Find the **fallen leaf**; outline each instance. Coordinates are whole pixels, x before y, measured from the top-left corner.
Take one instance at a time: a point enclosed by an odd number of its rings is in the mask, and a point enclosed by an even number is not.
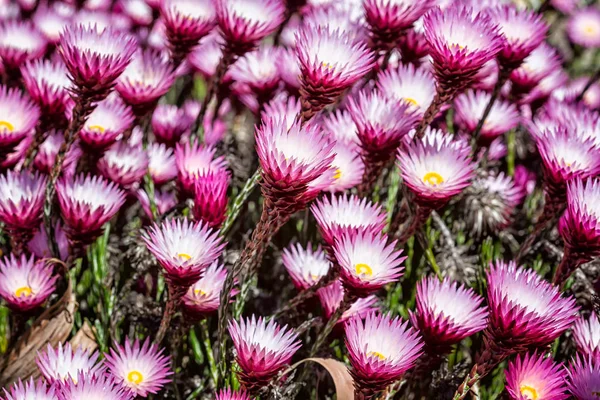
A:
[[[70,342],[74,350],[80,346],[83,350],[87,350],[90,354],[94,352],[98,347],[93,330],[93,328],[89,325],[88,321],[85,321],[80,329],[74,336],[70,341]]]
[[[354,400],[354,387],[353,380],[345,364],[337,360],[328,358],[329,359],[321,358],[306,358],[291,366],[289,370],[284,373],[285,374],[290,372],[301,364],[307,362],[313,362],[317,363],[327,370],[333,379],[336,391],[336,396],[338,400]]]

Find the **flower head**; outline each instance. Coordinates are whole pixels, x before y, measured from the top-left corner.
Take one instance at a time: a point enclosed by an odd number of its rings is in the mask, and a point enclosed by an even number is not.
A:
[[[214,261],[204,272],[201,278],[192,285],[182,299],[182,302],[186,315],[196,319],[200,319],[209,315],[217,311],[220,303],[220,295],[224,285],[227,275],[227,269],[217,261]],[[236,292],[233,290],[232,295]]]
[[[330,248],[334,246],[335,239],[340,237],[345,233],[371,232],[376,233],[381,232],[386,224],[387,217],[385,212],[380,205],[371,202],[365,198],[361,199],[353,195],[340,195],[329,198],[324,197],[315,202],[311,207],[311,211],[317,222],[318,227],[322,237],[325,242]]]
[[[600,180],[590,178],[584,182],[578,178],[567,183],[567,208],[560,221],[559,226],[559,230],[566,244],[579,256],[585,257],[587,260],[600,255]]]
[[[100,100],[107,96],[110,89],[129,63],[136,48],[136,42],[131,36],[110,28],[100,31],[95,27],[86,27],[82,25],[68,26],[62,33],[58,50],[64,61],[74,83],[78,88],[96,96]]]
[[[202,40],[202,43],[195,47],[190,54],[187,59],[193,68],[203,76],[207,80],[211,78],[215,73],[222,55],[222,45],[217,34],[212,34]]]
[[[46,177],[37,173],[31,173],[25,170],[20,172],[9,171],[4,175],[0,175],[0,220],[5,224],[9,231],[16,230],[34,231],[39,225],[42,218],[42,210],[44,202],[44,197],[46,185]]]
[[[471,149],[467,142],[459,140],[455,140],[450,136],[440,131],[430,131],[422,141],[417,141],[399,150],[397,158],[403,180],[409,189],[415,194],[416,200],[419,204],[433,208],[439,208],[469,185],[474,176],[475,166],[470,156]]]
[[[598,398],[598,394],[600,391],[600,360],[590,356],[584,357],[576,356],[567,369],[567,377],[566,381],[568,390],[573,397],[578,400],[594,400]]]
[[[228,72],[229,76],[239,84],[246,85],[258,96],[262,96],[271,95],[279,84],[280,80],[279,66],[278,64],[280,48],[273,46],[263,46],[251,52],[247,53],[234,64]]]
[[[411,63],[416,65],[420,65],[422,59],[428,55],[429,51],[429,46],[424,34],[422,26],[423,17],[417,21],[420,26],[419,28],[415,27],[415,28],[405,30],[404,34],[398,38],[397,44],[402,56],[402,61],[405,63]]]
[[[505,372],[506,376],[506,388],[510,398],[515,400],[544,399],[561,400],[569,397],[565,394],[564,377],[564,373],[562,365],[554,363],[551,357],[545,357],[543,353],[536,353],[530,354],[518,355],[516,359],[508,364],[508,367]]]
[[[24,383],[20,379],[10,386],[9,390],[4,389],[4,393],[6,397],[6,400],[56,400],[56,390],[53,386],[49,387],[43,380],[34,381],[32,377]]]
[[[561,60],[556,50],[549,45],[543,42],[526,57],[520,67],[512,71],[510,75],[510,80],[513,86],[512,91],[519,94],[528,92],[533,88],[540,83],[540,81],[554,71],[561,68]]]
[[[401,257],[402,250],[395,251],[396,240],[388,245],[387,237],[379,232],[364,231],[357,233],[343,233],[341,237],[338,237],[333,247],[335,258],[340,268],[342,282],[347,287],[358,293],[372,293],[387,284],[398,280],[402,275],[404,268],[402,264],[406,257]]]
[[[110,374],[114,377],[116,382],[120,382],[124,386],[139,396],[146,397],[151,393],[156,394],[164,385],[170,381],[169,375],[171,375],[169,357],[163,354],[163,350],[158,348],[157,344],[151,344],[148,338],[141,344],[137,338],[133,343],[127,338],[126,338],[124,347],[115,342],[115,348],[111,349],[109,354],[105,354],[105,364]]]
[[[53,45],[57,44],[60,39],[60,34],[64,29],[68,25],[71,23],[72,11],[70,7],[63,3],[59,3],[49,7],[40,4],[32,18],[34,25],[41,33],[49,43]]]
[[[10,308],[18,312],[25,312],[36,308],[43,304],[53,292],[55,288],[55,284],[58,278],[53,272],[52,266],[42,262],[35,262],[33,256],[27,258],[24,254],[17,258],[13,253],[0,259],[0,295],[6,302]]]
[[[163,143],[170,147],[174,147],[184,133],[190,130],[192,121],[186,114],[184,110],[174,105],[162,104],[156,107],[151,120],[152,130],[158,143]]]
[[[339,280],[335,280],[334,282],[327,286],[318,289],[317,294],[324,311],[327,318],[330,318],[341,305],[346,291]],[[374,294],[366,297],[357,299],[342,315],[336,324],[336,325],[342,325],[351,318],[363,318],[369,313],[377,310],[376,304],[378,300]]]
[[[58,200],[65,225],[65,230],[70,240],[84,244],[90,243],[101,234],[103,225],[115,215],[125,201],[125,193],[114,184],[99,177],[81,174],[72,179],[63,178],[59,180],[56,187]]]
[[[358,130],[356,124],[347,110],[341,110],[339,109],[334,112],[328,114],[320,120],[320,124],[325,133],[329,134],[331,138],[338,143],[342,143],[358,151],[359,149],[360,141],[358,137]]]
[[[263,122],[270,119],[284,121],[286,122],[288,128],[292,126],[297,116],[301,111],[301,105],[299,100],[293,96],[287,97],[283,95],[278,95],[264,106],[264,109],[261,115]]]
[[[17,89],[9,89],[4,86],[0,86],[0,150],[1,155],[3,149],[10,149],[15,146],[25,138],[32,130],[38,121],[40,114],[39,108],[27,97],[26,97]]]
[[[220,171],[210,172],[197,178],[194,189],[194,206],[192,210],[195,219],[203,221],[213,228],[219,228],[225,219],[228,199],[227,192],[231,179],[231,174],[225,170],[218,170]]]
[[[175,194],[167,190],[161,190],[155,189],[154,194],[154,201],[158,215],[163,215],[176,206],[178,202]],[[152,219],[154,218],[151,205],[150,200],[146,191],[142,189],[138,189],[135,193],[136,197],[145,213],[148,218]]]
[[[196,141],[193,145],[185,144],[178,144],[175,151],[175,156],[178,173],[178,178],[185,191],[189,193],[194,193],[195,186],[200,177],[205,176],[210,173],[219,173],[225,171],[227,166],[227,162],[223,156],[215,157],[216,149],[212,147],[200,145]]]
[[[345,328],[346,338],[346,343],[352,368],[351,372],[358,387],[378,391],[382,390],[394,381],[399,380],[404,373],[415,365],[416,361],[422,352],[423,343],[416,331],[410,327],[407,321],[403,322],[399,317],[393,318],[389,316],[369,312],[364,321],[359,318],[353,318],[348,321]]]
[[[411,64],[399,66],[397,69],[390,68],[380,73],[377,82],[377,87],[386,97],[407,103],[421,117],[432,102],[436,92],[435,81],[432,75],[428,70],[421,68],[416,68]]]
[[[132,146],[125,142],[118,142],[106,151],[103,156],[98,162],[97,167],[100,173],[105,177],[117,183],[123,187],[130,187],[140,181],[147,172],[149,164],[149,158],[142,146]]]
[[[300,88],[301,83],[300,80],[301,71],[297,59],[295,49],[291,48],[279,48],[278,68],[281,79],[283,81],[288,92],[293,93],[297,93]]]
[[[600,321],[596,313],[592,312],[588,319],[582,317],[578,318],[573,327],[573,337],[577,345],[577,350],[586,356],[593,356],[597,359],[600,354]]]
[[[166,278],[179,286],[187,288],[199,279],[203,271],[214,262],[221,253],[225,245],[218,232],[212,229],[206,224],[199,222],[194,223],[187,220],[173,220],[165,220],[161,225],[154,224],[143,236],[143,240],[150,251],[157,259],[164,270]]]
[[[487,325],[487,318],[488,312],[486,307],[482,306],[483,298],[475,293],[473,289],[462,286],[446,278],[441,282],[435,277],[431,277],[421,280],[417,285],[416,310],[411,316],[412,323],[420,332],[426,344],[434,348],[440,348],[440,351],[446,351],[448,346],[452,345],[484,329]]]
[[[251,388],[253,384],[263,385],[267,382],[282,368],[289,363],[295,352],[301,347],[301,343],[296,333],[286,326],[281,326],[273,320],[267,322],[261,317],[257,319],[253,316],[248,319],[239,321],[229,320],[228,329],[237,353],[236,359],[241,368],[240,379],[247,388]]]
[[[333,183],[327,188],[327,191],[334,192],[343,192],[359,184],[362,180],[364,169],[364,163],[359,152],[353,146],[342,143],[336,143],[333,149],[335,156],[332,162],[332,167],[335,170]]]
[[[149,4],[152,0],[148,2],[144,0],[119,0],[115,6],[115,12],[118,8],[125,15],[130,18],[132,23],[136,25],[143,26],[147,26],[151,24],[153,20],[153,12],[151,5]]]
[[[134,393],[121,384],[108,374],[101,374],[93,375],[84,373],[80,373],[77,378],[77,382],[70,380],[63,386],[60,395],[59,400],[88,400],[92,399],[97,400],[134,400]]]
[[[215,396],[215,400],[251,400],[251,397],[244,391],[232,391],[232,390],[228,388],[229,389],[223,389],[218,392]]]
[[[306,289],[315,284],[330,270],[331,264],[322,248],[319,245],[315,251],[310,243],[305,248],[298,243],[285,248],[282,254],[282,261],[294,284],[298,289],[302,290]]]
[[[173,149],[167,147],[166,145],[157,143],[150,143],[147,148],[149,160],[149,164],[148,168],[151,176],[155,184],[160,185],[170,181],[177,176],[177,168]]]
[[[23,21],[10,20],[0,23],[0,57],[3,61],[5,68],[18,70],[23,63],[29,60],[37,59],[43,55],[46,48],[47,42],[43,35],[36,29],[30,21]]]
[[[559,289],[541,278],[535,270],[529,270],[519,267],[513,262],[506,263],[501,260],[491,265],[487,275],[488,286],[487,291],[489,309],[490,309],[488,330],[492,338],[505,346],[510,346],[509,350],[516,351],[527,346],[544,346],[550,343],[562,334],[575,320],[577,316],[577,307],[575,301],[572,297],[562,297]]]
[[[68,89],[72,86],[68,77],[66,68],[62,62],[38,59],[27,63],[21,68],[21,72],[24,84],[30,96],[41,109],[44,115],[56,118],[64,113],[69,97]]]
[[[569,18],[567,26],[567,33],[571,41],[576,44],[583,46],[583,47],[596,48],[600,47],[600,9],[593,5],[577,11]]]
[[[38,152],[34,160],[34,165],[36,169],[47,174],[50,174],[58,152],[64,140],[64,135],[62,131],[57,131],[53,130],[48,132],[47,136],[43,143],[39,147]],[[62,174],[65,176],[74,176],[77,162],[82,154],[82,151],[79,145],[75,143],[66,154],[62,169]]]
[[[216,24],[216,14],[213,0],[165,0],[162,2],[161,13],[164,21],[166,33],[172,52],[178,56],[185,56],[194,46],[198,44],[199,40],[208,34]]]
[[[433,60],[433,66],[440,85],[444,86],[449,84],[458,85],[457,79],[461,80],[460,85],[463,87],[471,81],[478,70],[488,61],[494,58],[502,48],[503,40],[497,27],[488,16],[482,13],[478,13],[472,9],[459,6],[454,6],[444,10],[437,7],[427,13],[424,18],[424,33],[430,49],[430,55]]]
[[[98,351],[92,354],[80,347],[74,350],[68,341],[64,346],[60,341],[57,348],[53,348],[49,343],[45,352],[38,352],[36,363],[41,373],[49,383],[73,381],[78,380],[81,372],[85,376],[102,376],[104,369],[102,365],[96,363],[99,356]]]
[[[117,139],[134,121],[134,116],[130,108],[121,101],[117,99],[108,99],[99,102],[93,112],[88,117],[79,134],[82,145],[86,147],[91,151],[103,150],[115,143]]]
[[[29,242],[27,247],[30,253],[34,255],[39,259],[44,258],[51,258],[52,253],[49,247],[47,232],[43,224],[41,225],[33,237]],[[57,221],[54,227],[54,233],[59,252],[59,258],[63,261],[67,261],[69,254],[69,245],[68,240],[60,222],[61,221]]]

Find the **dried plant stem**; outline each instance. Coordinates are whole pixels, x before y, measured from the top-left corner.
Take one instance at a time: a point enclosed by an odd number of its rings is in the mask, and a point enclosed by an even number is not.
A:
[[[554,274],[552,283],[559,287],[563,286],[566,281],[577,268],[581,264],[586,261],[574,253],[571,247],[567,245],[565,246],[562,258]]]
[[[399,210],[393,218],[390,224],[388,232],[394,236],[398,230],[406,220],[410,213],[409,203],[407,198],[408,197],[404,196],[401,201]]]
[[[465,378],[465,379],[461,384],[456,391],[454,395],[453,400],[461,400],[465,399],[468,394],[475,384],[479,381],[480,377],[477,373],[477,365],[474,365],[469,374]]]
[[[155,344],[160,344],[163,340],[165,336],[170,325],[172,319],[183,296],[186,292],[187,288],[175,285],[170,282],[167,282],[168,290],[168,298],[161,321],[159,329],[154,340]]]
[[[342,316],[344,312],[348,310],[356,299],[356,296],[346,289],[344,297],[338,308],[336,310],[331,316],[321,331],[318,335],[313,344],[309,353],[309,357],[314,357],[324,345],[336,324],[338,323]]]
[[[401,231],[398,237],[398,244],[401,246],[405,244],[411,236],[412,237],[420,228],[423,224],[429,217],[431,215],[432,209],[420,206],[417,205],[416,209],[410,220],[409,225],[405,229]]]
[[[387,160],[371,160],[368,154],[363,158],[365,165],[362,180],[357,189],[359,197],[364,197],[368,195],[372,192],[374,187],[377,180],[384,168],[387,163]]]
[[[520,247],[515,259],[517,263],[525,256],[535,241],[544,230],[549,223],[555,216],[558,210],[562,207],[560,199],[556,199],[550,194],[546,192],[544,210],[543,208],[542,214],[536,223],[533,230]]]

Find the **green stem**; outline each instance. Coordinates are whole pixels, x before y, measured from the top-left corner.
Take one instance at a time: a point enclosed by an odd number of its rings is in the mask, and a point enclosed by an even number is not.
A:
[[[233,201],[228,209],[226,218],[221,228],[221,233],[224,237],[229,232],[238,216],[243,206],[259,182],[261,178],[261,170],[259,167],[250,178],[246,182],[244,186],[240,192]]]
[[[200,330],[202,338],[202,341],[204,345],[206,354],[208,360],[211,378],[216,386],[219,379],[219,371],[214,358],[213,350],[208,327],[207,321],[208,320],[204,319],[200,321]]]

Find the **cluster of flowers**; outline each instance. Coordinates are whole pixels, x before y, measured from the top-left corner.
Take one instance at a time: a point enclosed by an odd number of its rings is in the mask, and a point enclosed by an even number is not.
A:
[[[63,278],[48,259],[56,256],[69,265],[103,234],[105,225],[138,203],[146,216],[141,240],[160,266],[168,288],[168,300],[154,344],[126,339],[97,363],[99,355],[65,345],[40,351],[37,362],[43,380],[18,382],[4,392],[6,399],[130,399],[158,392],[171,378],[168,357],[158,348],[176,311],[191,325],[220,311],[235,349],[241,391],[220,390],[217,399],[248,399],[273,383],[303,345],[299,332],[264,316],[227,320],[230,297],[238,295],[235,281],[249,282],[272,238],[294,214],[308,208],[323,241],[320,245],[292,243],[282,252],[282,262],[300,295],[317,294],[328,327],[344,338],[357,397],[372,398],[403,378],[412,385],[429,378],[456,344],[477,333],[484,339],[473,369],[456,393],[462,400],[474,383],[509,358],[505,388],[513,399],[592,399],[600,389],[600,322],[594,313],[584,320],[573,296],[561,294],[561,288],[579,266],[600,256],[600,84],[586,77],[570,80],[558,51],[545,41],[549,29],[542,14],[500,1],[369,0],[285,2],[281,0],[127,0],[41,3],[21,0],[0,3],[0,210],[0,221],[10,240],[11,253],[0,259],[0,296],[15,315],[34,316],[48,302]],[[509,149],[504,133],[526,127],[543,165],[545,203],[531,242],[556,218],[565,253],[550,282],[520,264],[521,252],[511,262],[495,261],[486,269],[487,295],[447,277],[427,276],[416,283],[415,306],[407,321],[378,307],[377,292],[400,282],[404,271],[403,247],[411,237],[425,242],[421,231],[429,218],[449,205],[460,208],[474,238],[502,231],[514,223],[515,210],[535,188],[535,173],[520,164],[511,176],[499,167]],[[237,263],[228,269],[222,261],[232,172],[222,149],[233,116],[244,112],[253,114],[263,212]],[[595,5],[583,9],[568,0],[552,0],[552,6],[569,16],[566,33],[573,46],[600,49],[600,12]],[[389,224],[387,211],[368,197],[397,169],[404,194],[395,219]],[[565,369],[548,356],[547,347],[572,327],[578,353]],[[192,74],[207,82],[204,100],[193,100]],[[171,218],[180,205],[189,206],[189,217]],[[314,356],[322,343],[318,337],[309,353]]]

